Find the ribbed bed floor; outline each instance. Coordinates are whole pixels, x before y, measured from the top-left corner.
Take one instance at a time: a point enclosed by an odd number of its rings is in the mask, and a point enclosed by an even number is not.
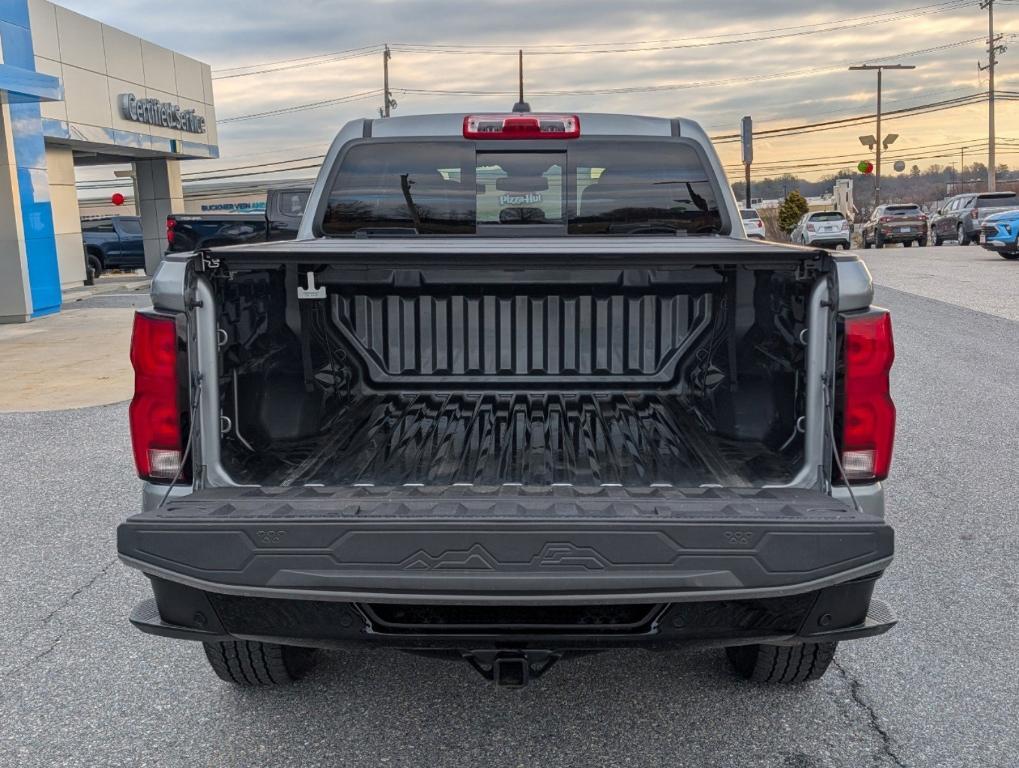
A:
[[[318,439],[288,446],[274,453],[280,469],[260,481],[267,485],[325,484],[428,485],[572,484],[577,486],[666,484],[690,487],[714,483],[727,486],[749,485],[763,474],[782,474],[783,468],[774,466],[776,456],[759,444],[727,443],[711,438],[677,399],[650,394],[603,394],[452,393],[400,394],[355,397]]]

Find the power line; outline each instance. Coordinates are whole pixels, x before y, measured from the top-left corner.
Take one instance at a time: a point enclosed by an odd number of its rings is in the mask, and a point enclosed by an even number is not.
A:
[[[344,60],[377,53],[382,47],[380,43],[372,45],[304,57],[252,64],[214,70],[213,80],[231,78],[304,67]],[[260,68],[255,71],[232,74],[248,69]]]
[[[848,61],[835,64],[774,73],[742,76],[713,80],[641,86],[632,86],[613,88],[531,91],[530,95],[553,96],[615,95],[634,93],[663,92],[695,89],[787,78],[840,70],[850,65],[854,61]],[[427,89],[399,88],[394,90],[404,94],[423,95],[464,95],[477,96],[514,95],[514,91],[463,89]],[[870,58],[866,62],[886,61],[907,57],[918,56],[980,42],[984,38],[971,38],[929,48]]]
[[[875,114],[868,114],[854,117],[764,130],[754,132],[754,137],[775,138],[786,135],[792,136],[847,127],[872,120]],[[895,119],[916,114],[926,114],[981,103],[987,98],[982,92],[943,101],[892,110],[885,113],[886,119]],[[715,144],[725,144],[739,142],[739,134],[714,135],[712,139]],[[1006,92],[998,91],[999,97],[1014,101],[1013,96]]]
[[[225,124],[288,114],[371,98],[375,97],[381,93],[382,89],[377,88],[371,90],[329,99],[285,107],[273,110],[219,119],[217,124]]]
[[[183,178],[193,177],[210,173],[216,173],[265,167],[290,163],[324,159],[325,154],[309,156],[284,160],[247,165],[222,168],[218,168],[205,171],[198,171],[181,174]]]

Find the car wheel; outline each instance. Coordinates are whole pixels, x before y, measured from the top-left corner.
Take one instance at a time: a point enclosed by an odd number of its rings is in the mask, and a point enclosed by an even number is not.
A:
[[[911,241],[905,241],[903,244],[904,248],[908,248],[912,247],[913,242]]]
[[[965,234],[964,228],[962,224],[957,226],[957,240],[958,244],[964,246],[969,245],[969,241]]]
[[[100,258],[93,254],[88,254],[86,258],[86,267],[89,280],[94,282],[97,279],[102,275],[104,271],[102,262]]]
[[[922,248],[927,247],[928,243],[928,239],[926,237],[917,241],[918,243],[918,247]]]
[[[204,643],[205,654],[209,664],[220,679],[237,685],[251,687],[280,685],[293,682],[304,676],[314,664],[316,649],[250,641]]]
[[[875,237],[875,242],[874,244],[877,249],[884,249],[884,242],[883,238],[879,232]]]
[[[1003,252],[999,252],[999,255],[1003,258],[1009,260],[1019,260],[1019,252],[1013,252],[1009,253]]]
[[[820,679],[825,673],[833,660],[837,646],[837,642],[809,643],[793,646],[779,646],[758,644],[742,646],[727,647],[726,652],[730,662],[738,675],[742,678],[756,682],[769,683],[798,683]]]

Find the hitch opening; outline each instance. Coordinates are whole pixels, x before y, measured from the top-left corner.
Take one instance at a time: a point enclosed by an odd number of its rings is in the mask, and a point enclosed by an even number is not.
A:
[[[463,656],[483,677],[501,687],[514,688],[524,687],[533,679],[540,677],[562,656],[557,652],[541,650],[475,650],[463,653]]]

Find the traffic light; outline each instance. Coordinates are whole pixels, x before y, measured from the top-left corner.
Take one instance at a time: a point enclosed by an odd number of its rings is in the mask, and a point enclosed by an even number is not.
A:
[[[858,171],[862,174],[872,174],[874,170],[874,164],[869,161],[864,160],[860,161],[857,167]]]

